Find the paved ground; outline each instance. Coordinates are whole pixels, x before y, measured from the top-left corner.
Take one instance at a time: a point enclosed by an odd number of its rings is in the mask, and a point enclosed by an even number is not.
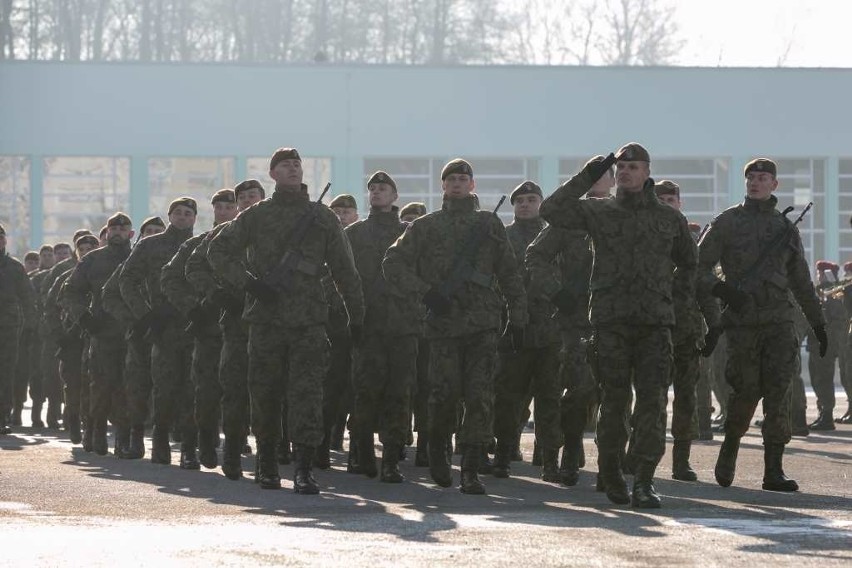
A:
[[[37,432],[27,427],[10,436],[0,437],[0,547],[4,566],[247,565],[460,565],[495,566],[518,565],[701,565],[852,565],[852,426],[840,426],[837,431],[794,440],[787,450],[786,471],[803,486],[798,494],[779,494],[761,491],[762,459],[759,431],[754,428],[745,439],[735,486],[724,490],[713,482],[712,470],[720,441],[702,443],[695,448],[693,463],[701,479],[695,484],[671,481],[669,453],[660,468],[658,488],[664,497],[664,509],[650,513],[614,506],[594,490],[595,446],[587,437],[587,467],[578,486],[569,489],[541,482],[529,462],[514,466],[515,477],[506,481],[485,477],[489,496],[463,496],[455,489],[439,489],[429,482],[427,471],[405,461],[403,469],[410,482],[397,487],[345,473],[343,454],[336,454],[333,470],[316,475],[324,490],[319,497],[292,494],[291,466],[281,466],[285,489],[263,492],[248,478],[236,483],[225,479],[219,469],[188,473],[176,467],[90,455],[71,445],[62,433]],[[530,454],[531,434],[524,434],[525,454]],[[252,472],[253,458],[244,459],[244,468]]]

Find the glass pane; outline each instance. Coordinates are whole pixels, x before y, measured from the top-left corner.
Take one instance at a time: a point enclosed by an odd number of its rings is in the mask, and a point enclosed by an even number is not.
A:
[[[162,216],[165,220],[169,203],[178,197],[187,196],[194,198],[198,205],[198,214],[194,232],[198,234],[211,228],[213,222],[212,207],[209,200],[218,189],[234,186],[234,160],[230,158],[174,158],[164,157],[149,159],[149,174],[150,208],[153,214]]]
[[[651,166],[652,174],[655,178],[664,178],[670,176],[713,176],[715,164],[713,159],[656,159],[652,158]]]
[[[839,162],[839,174],[844,175],[852,176],[852,159],[840,159]]]
[[[29,250],[30,206],[30,159],[21,157],[0,156],[0,222],[4,226],[7,237],[7,251],[11,254],[20,258]]]

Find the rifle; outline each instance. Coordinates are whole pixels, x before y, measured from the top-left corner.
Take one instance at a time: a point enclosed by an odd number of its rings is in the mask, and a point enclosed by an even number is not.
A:
[[[318,208],[331,186],[330,181],[325,187],[316,202],[310,204],[308,209],[298,221],[289,238],[288,248],[277,265],[261,279],[266,284],[282,293],[288,291],[291,285],[293,273],[297,271],[313,276],[318,275],[320,266],[305,261],[300,249],[301,245],[317,216]]]
[[[484,217],[479,223],[474,224],[462,248],[456,256],[449,276],[437,290],[447,299],[455,294],[465,283],[469,281],[484,287],[491,287],[494,279],[477,271],[474,267],[474,260],[481,246],[487,235],[488,218]],[[492,213],[495,217],[506,199],[504,194],[499,201]]]
[[[753,280],[762,270],[771,257],[774,252],[787,243],[795,228],[803,219],[814,204],[810,201],[796,219],[787,227],[783,230],[758,253],[758,258],[743,274],[736,282],[736,286],[740,291],[748,292],[750,287],[754,284]],[[788,214],[794,210],[793,206],[789,206],[783,210],[782,215],[786,218]]]

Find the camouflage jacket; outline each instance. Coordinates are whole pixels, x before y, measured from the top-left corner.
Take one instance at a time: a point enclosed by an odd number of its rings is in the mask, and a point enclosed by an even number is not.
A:
[[[119,285],[122,297],[135,318],[140,319],[153,309],[170,305],[161,288],[161,272],[163,267],[176,253],[181,244],[192,236],[192,230],[180,230],[170,224],[165,232],[141,239],[134,248],[124,264],[119,280]]]
[[[426,337],[455,337],[483,331],[500,329],[503,304],[497,285],[508,303],[508,318],[510,323],[524,327],[528,321],[526,296],[515,257],[503,226],[498,217],[490,212],[477,210],[474,196],[460,199],[444,199],[442,209],[418,218],[388,250],[383,263],[385,277],[398,293],[410,295],[418,299],[431,288],[439,288],[451,275],[456,258],[474,230],[486,229],[486,236],[472,261],[473,269],[478,273],[476,281],[465,281],[451,299],[451,310],[447,316],[427,316]]]
[[[206,335],[220,335],[220,330],[217,324],[220,314],[218,309],[207,304],[204,297],[191,285],[186,276],[186,269],[189,258],[209,233],[209,231],[189,238],[182,244],[175,255],[163,268],[161,272],[161,288],[168,300],[182,315],[187,316],[192,309],[200,306],[206,313],[206,322],[200,325]],[[194,327],[200,322],[193,322]]]
[[[541,214],[550,224],[570,230],[586,230],[591,236],[594,256],[590,286],[591,291],[589,318],[592,326],[625,325],[674,326],[673,289],[677,288],[694,297],[697,256],[696,246],[690,235],[686,220],[680,212],[658,201],[650,184],[640,192],[619,194],[614,198],[599,199],[595,198],[581,199],[593,185],[591,175],[585,169],[561,186],[541,204]]]
[[[43,298],[40,292],[42,283],[49,274],[50,270],[48,269],[42,269],[32,273],[31,273],[29,277],[32,285],[35,302],[35,316],[37,320],[37,326],[40,337],[45,337],[47,333],[43,323],[44,306],[43,302]]]
[[[727,308],[723,315],[724,327],[750,326],[794,321],[794,306],[787,291],[791,291],[812,327],[825,325],[825,320],[812,282],[799,233],[789,220],[776,209],[777,197],[771,196],[768,200],[761,202],[746,198],[743,202],[724,211],[713,220],[700,240],[700,285],[710,291],[718,281],[713,269],[719,262],[728,284],[740,286],[740,280],[760,256],[760,252],[783,231],[792,230],[784,245],[776,249],[757,275],[747,283],[742,283],[751,298],[740,315]]]
[[[9,328],[15,328],[23,326],[34,329],[37,323],[36,314],[36,301],[31,282],[26,273],[23,265],[16,259],[5,253],[0,254],[0,327]]]
[[[694,294],[684,291],[678,286],[673,291],[673,296],[676,324],[672,334],[673,345],[692,343],[698,349],[703,348],[703,341],[705,330],[705,319],[708,326],[719,326],[721,317],[718,300],[712,296],[706,288],[696,286]],[[697,242],[699,235],[691,231],[692,241]]]
[[[244,289],[249,277],[245,270],[262,279],[277,266],[290,248],[291,233],[310,208],[315,208],[315,217],[298,249],[302,257],[300,268],[292,272],[289,292],[280,294],[273,306],[265,304],[247,294],[244,319],[250,322],[276,324],[287,327],[299,327],[325,324],[328,318],[328,303],[321,279],[326,265],[335,284],[344,299],[350,322],[359,325],[364,321],[364,302],[360,279],[356,270],[349,243],[335,214],[325,205],[310,202],[306,185],[297,192],[277,188],[273,195],[244,211],[233,221],[227,224],[210,242],[208,257],[210,264],[230,285],[238,289]]]
[[[53,284],[50,288],[44,301],[44,320],[45,326],[50,336],[57,340],[61,340],[62,337],[72,332],[76,333],[79,338],[80,333],[80,329],[74,327],[73,322],[70,321],[67,311],[62,307],[63,303],[63,286],[72,273],[73,267],[60,274],[54,280]]]
[[[590,240],[587,232],[580,230],[568,230],[553,226],[547,226],[527,249],[525,262],[529,277],[529,287],[530,303],[536,302],[547,307],[548,312],[555,317],[562,327],[586,328],[590,327],[588,316],[589,302],[589,283],[593,259]],[[558,312],[551,302],[552,298],[563,289],[570,293],[575,302],[576,308],[569,313]]]
[[[62,274],[75,267],[78,261],[76,257],[73,253],[72,256],[56,264],[50,269],[45,277],[41,281],[39,290],[35,290],[39,294],[42,305],[45,305],[49,291],[53,286],[58,277]]]
[[[85,312],[90,312],[94,318],[102,323],[100,334],[112,334],[120,331],[121,326],[113,317],[104,311],[102,303],[102,292],[103,286],[116,269],[130,255],[130,243],[119,246],[110,244],[90,252],[75,266],[64,285],[64,290],[62,294],[62,306],[68,313],[72,321],[78,322]]]
[[[552,317],[554,311],[548,299],[535,296],[531,294],[530,283],[530,275],[524,264],[524,259],[529,246],[545,228],[547,224],[538,216],[534,219],[524,220],[514,219],[513,223],[506,227],[506,232],[518,265],[519,275],[523,281],[525,286],[529,316],[529,322],[525,329],[524,343],[525,347],[538,348],[560,342],[559,327],[557,322]]]
[[[350,225],[344,230],[350,242],[356,267],[361,278],[364,293],[366,309],[364,323],[366,332],[371,334],[394,335],[417,334],[421,332],[423,312],[420,305],[413,296],[392,292],[382,272],[382,264],[386,251],[406,229],[406,224],[399,220],[399,209],[394,206],[392,212],[384,212],[371,210],[367,219],[361,220]]]
[[[116,268],[103,285],[101,296],[101,305],[103,310],[118,322],[126,329],[133,324],[135,320],[132,313],[127,305],[122,298],[119,283],[121,272],[123,267],[123,263]]]

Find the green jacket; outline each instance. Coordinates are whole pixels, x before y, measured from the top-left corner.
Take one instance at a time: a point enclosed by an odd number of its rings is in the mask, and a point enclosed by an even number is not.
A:
[[[101,304],[104,311],[121,324],[125,330],[134,323],[135,319],[129,308],[122,298],[119,283],[120,276],[123,266],[123,262],[113,272],[104,284],[101,295]]]
[[[672,340],[674,345],[689,343],[694,344],[698,349],[704,346],[703,338],[707,327],[720,325],[720,319],[721,315],[718,300],[710,294],[705,286],[695,288],[695,294],[677,287],[673,291],[673,295],[676,324],[672,334]],[[693,241],[697,241],[698,236],[695,232],[691,232]]]
[[[749,295],[750,300],[740,315],[726,308],[722,320],[725,327],[750,326],[794,321],[795,309],[788,292],[792,293],[813,328],[826,324],[810,275],[798,229],[776,208],[778,198],[771,196],[768,200],[762,202],[745,198],[743,202],[727,209],[713,220],[701,239],[699,269],[701,286],[708,291],[719,281],[713,270],[719,262],[726,281],[732,285],[739,285],[746,272],[758,259],[761,251],[781,232],[792,229],[784,246],[776,249],[757,276],[742,284]]]
[[[99,334],[109,334],[121,331],[121,326],[114,318],[104,311],[102,303],[102,294],[103,286],[116,269],[130,255],[130,243],[120,246],[108,244],[89,253],[75,266],[65,284],[62,296],[62,305],[68,313],[72,321],[78,322],[85,312],[90,312],[95,319],[101,321],[103,325]]]
[[[516,260],[502,223],[494,213],[476,210],[475,195],[461,199],[444,199],[442,209],[418,218],[388,250],[383,263],[385,277],[398,293],[420,299],[429,289],[439,287],[450,277],[457,254],[465,244],[474,225],[485,228],[486,236],[472,263],[478,275],[475,281],[464,282],[458,292],[450,298],[452,306],[449,315],[427,317],[426,337],[455,337],[488,330],[500,331],[504,302],[499,291],[508,303],[508,318],[510,323],[524,327],[528,321],[526,296]]]
[[[244,317],[248,322],[275,324],[291,328],[325,324],[328,318],[328,304],[322,281],[326,265],[337,288],[343,297],[351,324],[362,325],[364,317],[364,301],[360,281],[349,244],[335,214],[325,205],[310,202],[306,185],[297,192],[277,188],[273,195],[244,211],[233,221],[227,224],[210,242],[208,257],[210,263],[228,284],[240,290],[244,289],[249,278],[247,270],[256,277],[263,278],[278,265],[290,247],[289,238],[300,219],[312,208],[316,208],[316,216],[298,250],[302,257],[300,269],[293,272],[289,292],[280,295],[273,305],[265,304],[248,294]]]
[[[651,185],[636,193],[619,193],[615,198],[595,199],[581,199],[593,185],[590,173],[584,169],[560,187],[541,204],[541,216],[551,224],[565,229],[587,231],[591,237],[594,255],[590,287],[591,292],[589,318],[592,326],[623,325],[674,326],[673,290],[677,288],[694,297],[697,260],[697,250],[683,215],[673,208],[659,202]]]
[[[23,266],[18,260],[3,252],[0,256],[0,327],[10,327],[17,328],[23,326],[34,329],[37,324],[36,311],[36,298],[31,282]]]

